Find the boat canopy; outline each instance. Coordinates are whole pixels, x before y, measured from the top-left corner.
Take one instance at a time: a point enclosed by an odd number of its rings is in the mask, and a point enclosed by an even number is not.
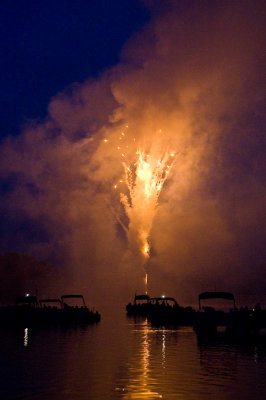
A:
[[[53,299],[49,298],[47,299],[43,299],[39,300],[40,305],[43,305],[45,303],[57,303],[61,305],[62,303],[60,299]]]
[[[170,301],[177,305],[178,305],[177,300],[176,302],[175,298],[169,297],[156,297],[149,299],[153,302],[157,302],[162,303],[163,301],[168,302],[166,301]]]
[[[135,302],[138,301],[142,301],[144,300],[149,301],[150,299],[149,295],[143,294],[145,295],[135,295]]]
[[[38,305],[38,301],[36,296],[26,295],[24,296],[20,296],[15,299],[15,304],[17,305],[21,304],[22,305],[34,305],[34,306]]]
[[[83,295],[71,294],[69,295],[65,295],[61,296],[61,300],[63,301],[65,299],[69,299],[78,298],[82,299],[84,307],[85,305],[86,307],[85,301]]]
[[[200,294],[199,295],[199,308],[201,308],[200,300],[215,299],[221,299],[232,300],[234,304],[234,308],[235,306],[235,298],[233,294],[229,292],[204,292]]]

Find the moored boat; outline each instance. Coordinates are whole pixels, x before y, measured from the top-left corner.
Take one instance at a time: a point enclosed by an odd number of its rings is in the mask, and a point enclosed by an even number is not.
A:
[[[233,294],[228,292],[204,292],[199,294],[198,298],[199,304],[199,310],[196,314],[195,319],[193,326],[194,331],[199,335],[212,336],[216,334],[218,330],[223,331],[229,331],[230,327],[233,326],[233,321],[234,317],[233,313],[236,310],[235,305],[235,298]],[[202,306],[202,300],[218,300],[228,300],[232,302],[232,307],[230,312],[226,312],[222,310],[218,310],[212,306]]]
[[[159,297],[150,297],[147,295],[135,295],[134,302],[130,303],[126,306],[127,314],[130,316],[143,316],[147,318],[154,325],[192,325],[194,320],[194,315],[196,311],[190,307],[183,307],[178,304],[175,298],[163,296]]]
[[[261,309],[259,305],[255,306],[252,310],[247,307],[241,307],[239,310],[236,306],[235,298],[233,294],[229,292],[204,292],[199,295],[199,310],[196,314],[193,327],[198,336],[215,336],[218,334],[222,334],[229,337],[234,337],[249,338],[256,337],[262,329],[266,327],[266,311]],[[202,306],[202,300],[218,300],[216,299],[228,300],[232,302],[230,310],[226,311],[208,306]]]
[[[90,310],[86,305],[83,295],[67,295],[61,296],[61,299],[57,298],[49,298],[38,300],[36,296],[32,296],[28,294],[16,298],[14,305],[9,305],[0,307],[0,319],[1,323],[6,323],[27,326],[31,325],[64,324],[88,324],[100,321],[101,316],[98,311]],[[74,299],[81,302],[81,304],[69,305],[68,301]]]
[[[99,322],[101,317],[98,311],[91,310],[86,306],[85,301],[83,295],[77,294],[70,294],[61,296],[62,307],[63,313],[63,322],[80,323],[88,323]],[[75,300],[75,305],[70,305],[67,301],[72,301]]]
[[[180,306],[177,302],[175,298],[171,297],[162,296],[160,297],[151,298],[151,302],[153,306],[150,313],[149,318],[152,324],[157,325],[165,325],[186,326],[193,325],[195,311],[191,306],[186,307]]]
[[[139,295],[135,294],[133,303],[128,303],[126,307],[127,314],[130,316],[147,316],[149,313],[151,306],[151,304],[150,297],[146,294]]]

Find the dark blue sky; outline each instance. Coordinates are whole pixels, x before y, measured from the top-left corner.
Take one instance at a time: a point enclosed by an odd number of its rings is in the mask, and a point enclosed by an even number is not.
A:
[[[119,53],[125,41],[149,19],[149,13],[141,1],[135,0],[2,0],[0,4],[0,66],[1,70],[0,79],[0,133],[1,137],[18,134],[27,119],[45,117],[48,100],[73,82],[80,82],[89,77],[94,77],[107,67],[116,64],[119,59]]]

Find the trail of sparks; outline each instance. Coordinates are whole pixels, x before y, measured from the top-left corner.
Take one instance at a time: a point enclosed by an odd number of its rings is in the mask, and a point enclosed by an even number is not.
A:
[[[164,184],[168,177],[174,161],[175,154],[167,150],[163,151],[157,151],[159,146],[152,145],[148,154],[140,147],[135,152],[135,156],[133,160],[129,161],[127,157],[127,149],[133,146],[136,148],[135,138],[132,144],[124,146],[120,145],[116,147],[120,152],[124,169],[124,178],[114,185],[115,190],[121,184],[125,184],[127,189],[125,193],[120,191],[120,200],[124,207],[125,212],[129,220],[129,227],[122,226],[126,231],[129,240],[135,234],[140,247],[140,250],[145,260],[144,264],[145,276],[144,280],[147,292],[148,277],[146,269],[147,263],[150,256],[150,245],[149,241],[153,220],[157,210],[158,200]],[[121,142],[125,137],[125,132],[122,132],[119,138]]]

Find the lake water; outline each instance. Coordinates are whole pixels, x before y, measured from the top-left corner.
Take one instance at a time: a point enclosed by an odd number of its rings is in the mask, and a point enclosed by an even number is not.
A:
[[[177,329],[152,328],[145,319],[134,320],[126,317],[124,310],[119,310],[115,313],[110,310],[102,311],[102,319],[100,323],[83,328],[69,329],[52,328],[46,329],[23,328],[19,329],[0,327],[0,398],[4,400],[91,400],[126,399],[147,400],[158,399],[171,400],[175,399],[192,400],[210,399],[251,400],[266,399],[266,340],[262,339],[256,343],[231,343],[220,341],[199,343],[195,334],[190,326]]]

